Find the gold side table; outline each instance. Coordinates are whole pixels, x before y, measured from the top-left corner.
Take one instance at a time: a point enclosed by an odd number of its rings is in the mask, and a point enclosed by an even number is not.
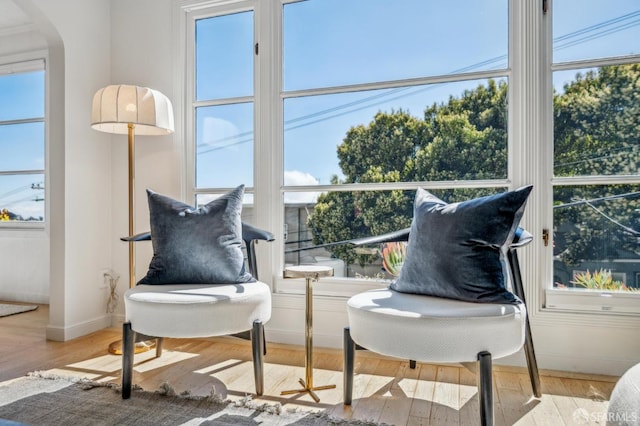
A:
[[[337,387],[335,385],[313,386],[313,345],[312,338],[313,302],[313,296],[312,281],[317,281],[322,277],[334,276],[334,272],[333,268],[328,266],[304,265],[295,266],[285,267],[284,274],[284,278],[305,278],[306,282],[305,331],[305,379],[300,378],[298,382],[302,385],[301,389],[281,391],[281,395],[301,393],[308,393],[317,402],[321,401],[314,391],[330,389]]]

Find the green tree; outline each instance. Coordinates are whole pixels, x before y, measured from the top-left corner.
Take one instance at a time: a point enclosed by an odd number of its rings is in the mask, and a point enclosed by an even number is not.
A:
[[[465,91],[460,98],[450,97],[448,104],[435,104],[425,110],[425,120],[429,128],[428,139],[416,156],[417,163],[415,180],[433,181],[507,178],[507,152],[506,148],[507,136],[507,84],[503,82],[498,84],[491,80],[486,87],[480,86],[472,91]]]
[[[369,183],[392,182],[409,179],[415,175],[414,166],[415,153],[419,148],[418,144],[425,139],[425,122],[402,111],[387,113],[379,112],[368,126],[360,125],[350,129],[338,149],[339,164],[345,175],[345,180],[341,182],[334,176],[331,184],[348,183]],[[409,226],[411,218],[410,199],[411,195],[403,191],[390,191],[381,197],[378,192],[358,191],[360,192],[331,192],[321,195],[310,218],[314,230],[313,243],[318,244],[340,241],[397,230]],[[361,264],[368,262],[369,257],[356,254],[349,246],[339,245],[331,248],[331,253],[349,263],[357,261]]]
[[[387,113],[379,112],[368,126],[360,125],[350,128],[342,142],[337,149],[339,165],[345,177],[345,183],[384,182],[392,179],[411,180],[415,174],[414,160],[416,152],[420,149],[427,138],[425,122],[402,111]]]

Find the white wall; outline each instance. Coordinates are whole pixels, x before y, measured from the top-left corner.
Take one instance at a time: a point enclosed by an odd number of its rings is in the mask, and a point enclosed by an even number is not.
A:
[[[49,300],[49,237],[45,229],[11,229],[0,231],[0,300],[47,304]]]
[[[47,48],[47,41],[39,32],[30,30],[30,27],[20,27],[10,32],[6,31],[0,35],[2,42],[0,45],[0,57],[9,57],[36,50],[40,51]],[[10,58],[8,62],[13,62]]]
[[[91,100],[96,90],[110,82],[110,4],[104,0],[21,0],[18,4],[31,18],[49,45],[48,133],[49,137],[47,186],[48,212],[47,231],[50,237],[50,320],[46,337],[56,340],[65,340],[100,329],[110,324],[110,316],[105,313],[106,293],[100,286],[99,270],[112,264],[110,239],[112,235],[111,165],[112,145],[109,137],[94,131],[89,128]]]

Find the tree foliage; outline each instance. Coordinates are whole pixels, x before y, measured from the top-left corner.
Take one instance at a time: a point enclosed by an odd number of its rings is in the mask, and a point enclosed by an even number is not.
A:
[[[640,167],[640,145],[638,141],[640,133],[640,64],[601,67],[599,70],[576,75],[575,80],[564,87],[564,92],[554,94],[554,176],[628,175],[637,175]],[[555,254],[566,264],[573,265],[589,259],[605,260],[640,255],[638,230],[640,222],[640,185],[621,185],[597,186],[556,186],[554,194],[554,222],[556,226]]]
[[[339,165],[345,177],[343,181],[333,178],[333,184],[494,179],[507,179],[507,83],[490,80],[487,84],[465,92],[459,97],[450,97],[447,102],[427,106],[422,118],[414,117],[404,111],[378,112],[370,123],[350,128],[337,149]],[[632,175],[638,173],[640,122],[640,66],[636,65],[605,66],[577,77],[565,86],[563,93],[554,93],[554,172],[556,176],[605,175]],[[568,263],[604,255],[598,251],[606,239],[617,239],[613,246],[638,252],[638,236],[612,223],[627,224],[630,229],[639,222],[640,197],[632,195],[610,198],[615,195],[638,193],[640,185],[612,185],[608,186],[569,186],[555,188],[554,201],[558,206],[554,211],[554,220],[560,230],[555,253]],[[413,191],[381,191],[330,192],[320,196],[312,217],[315,244],[339,241],[397,230],[411,225]],[[446,201],[453,202],[493,192],[479,189],[440,190],[437,195]],[[344,245],[331,248],[333,254],[349,263],[357,260],[365,262]],[[567,206],[577,199],[590,202]],[[620,253],[608,253],[612,258]]]

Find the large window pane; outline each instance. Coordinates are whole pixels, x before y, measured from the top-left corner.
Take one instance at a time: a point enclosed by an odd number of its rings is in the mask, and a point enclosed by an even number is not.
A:
[[[41,69],[44,65],[40,60],[10,64],[2,67],[0,77],[0,225],[18,222],[43,222],[45,213],[45,116],[45,72]]]
[[[37,122],[35,123],[30,123],[7,125],[0,126],[0,167],[0,171],[35,170],[43,170],[45,166],[44,163],[44,122]]]
[[[603,290],[625,290],[627,286],[632,289],[640,287],[640,185],[615,185],[601,186],[594,185],[570,187],[558,186],[554,188],[554,286],[561,288],[595,288]]]
[[[630,55],[640,54],[640,12],[637,2],[624,0],[609,2],[601,0],[554,0],[553,5],[553,59],[554,63],[553,82],[554,135],[553,142],[553,176],[557,178],[574,178],[583,185],[567,186],[564,179],[558,179],[553,186],[553,287],[565,289],[586,289],[610,291],[634,291],[640,283],[640,186],[636,181],[625,185],[615,184],[617,176],[640,176],[640,148],[638,133],[640,63],[629,63]],[[572,61],[581,61],[580,68],[569,69],[557,65]],[[594,59],[608,59],[611,65],[590,64]]]
[[[501,179],[507,178],[507,85],[505,79],[492,80],[478,80],[284,99],[284,148],[285,186],[340,183],[429,181],[448,180]]]
[[[241,184],[248,186],[253,186],[253,103],[239,103],[226,105],[197,108],[196,113],[197,124],[196,131],[197,148],[196,153],[196,184],[197,188],[235,187]]]
[[[553,59],[554,63],[589,59],[593,59],[626,55],[640,54],[640,11],[637,0],[617,0],[613,1],[593,0],[553,0]]]
[[[7,221],[44,221],[44,174],[30,174],[28,175],[0,175],[0,223]]]
[[[253,63],[254,57],[253,12],[246,12],[203,19],[196,21],[196,100],[204,100],[248,96],[253,95]]]
[[[36,71],[32,72],[24,72],[0,76],[0,121],[5,121],[32,118],[44,118],[44,105],[45,93],[44,86],[45,82],[44,75],[44,71]]]
[[[640,79],[640,64],[614,65],[599,68],[554,72],[554,176],[629,175],[640,173],[640,146],[639,141],[640,91],[637,86]]]
[[[311,0],[284,5],[284,16],[284,87],[287,91],[458,73],[470,71],[503,69],[507,67],[508,23],[508,0],[456,0],[441,2],[418,0],[389,1],[385,0]]]
[[[337,274],[351,277],[388,278],[388,273],[381,272],[379,251],[357,253],[341,241],[393,231],[410,226],[414,190],[406,190],[406,182],[457,181],[450,186],[461,186],[460,181],[508,179],[508,81],[505,76],[508,68],[508,0],[433,2],[418,0],[383,1],[379,0],[310,0],[283,5],[283,136],[285,220],[286,228],[285,263],[324,262],[333,266]],[[441,193],[448,202],[480,195],[483,191],[474,189],[451,189]],[[383,184],[379,187],[398,189],[369,190],[373,185],[363,185],[361,190],[350,192],[340,191],[338,185]],[[336,190],[323,193],[295,191],[296,187],[334,186]],[[468,73],[494,71],[494,78],[470,79]],[[362,85],[346,92],[342,86]]]
[[[605,176],[638,174],[639,168],[637,160],[639,153],[637,120],[640,96],[636,83],[640,77],[640,64],[622,64],[560,71],[553,72],[554,92],[554,176]],[[639,29],[640,21],[640,12],[635,1],[624,1],[608,2],[600,0],[577,1],[571,0],[558,0],[553,3],[554,7],[553,29],[554,33],[554,63],[570,60],[586,61],[596,58],[613,58],[640,53]],[[571,52],[566,57],[562,52]],[[576,14],[578,8],[584,12]]]

